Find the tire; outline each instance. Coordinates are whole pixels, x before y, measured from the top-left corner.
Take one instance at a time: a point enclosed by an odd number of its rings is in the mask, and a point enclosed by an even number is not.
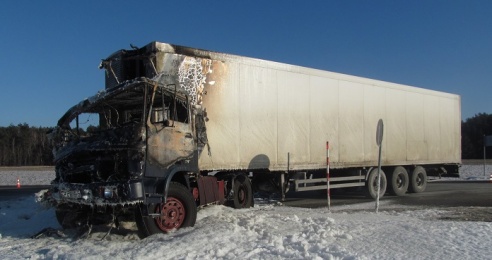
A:
[[[399,166],[394,168],[391,174],[388,184],[390,194],[398,196],[402,196],[403,195],[407,192],[409,184],[409,177],[408,173],[404,167]]]
[[[194,226],[197,215],[197,208],[192,194],[182,184],[171,182],[169,186],[168,194],[166,202],[157,204],[141,205],[136,209],[135,216],[135,220],[137,225],[140,238],[144,238],[154,234],[168,233],[174,230],[181,228]],[[142,211],[148,211],[146,212],[162,214],[158,217],[143,216]],[[141,207],[147,207],[146,209]]]
[[[366,196],[370,198],[375,199],[377,198],[378,176],[378,168],[373,168],[369,173],[366,182]],[[379,196],[380,198],[384,196],[385,192],[386,192],[387,182],[386,176],[382,169],[381,170],[381,179]]]
[[[55,211],[55,215],[58,222],[63,229],[69,229],[77,227],[75,222],[70,220],[70,212],[66,210],[60,209],[57,208]]]
[[[254,204],[252,186],[250,181],[248,177],[242,174],[237,176],[234,180],[233,185],[233,192],[232,207],[239,209],[252,207]]]
[[[424,168],[420,166],[417,166],[412,172],[410,176],[410,183],[409,188],[410,192],[415,193],[420,193],[424,191],[425,191],[427,183],[427,176],[426,172]]]
[[[55,211],[55,215],[58,222],[63,229],[70,229],[74,228],[79,227],[82,225],[84,220],[87,221],[87,214],[85,214],[74,208],[67,206],[58,206]]]

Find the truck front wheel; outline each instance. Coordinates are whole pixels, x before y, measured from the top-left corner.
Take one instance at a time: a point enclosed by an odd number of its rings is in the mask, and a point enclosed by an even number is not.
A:
[[[181,228],[193,226],[195,225],[197,214],[197,208],[192,194],[181,184],[172,182],[169,186],[168,194],[166,202],[155,204],[149,204],[147,207],[147,211],[152,214],[158,214],[158,216],[143,216],[141,207],[145,207],[145,204],[138,207],[135,214],[136,222],[140,237],[144,238],[151,235],[161,233],[166,233]]]
[[[414,193],[419,193],[423,192],[426,188],[427,182],[427,175],[425,169],[421,166],[417,166],[412,172],[410,176],[410,191]]]
[[[372,199],[376,199],[377,198],[378,178],[378,168],[373,168],[369,173],[367,178],[366,185],[366,195]],[[380,171],[381,175],[380,188],[379,197],[383,197],[386,191],[387,183],[386,176],[383,171],[383,170]]]
[[[57,205],[55,212],[55,215],[58,222],[63,229],[70,229],[79,227],[89,223],[89,215],[90,209],[85,207],[71,206],[66,204]]]
[[[60,206],[56,208],[55,213],[56,218],[58,222],[63,229],[68,229],[75,228],[79,226],[77,221],[80,217],[80,215],[72,209],[71,211],[70,208],[66,207],[60,207]]]

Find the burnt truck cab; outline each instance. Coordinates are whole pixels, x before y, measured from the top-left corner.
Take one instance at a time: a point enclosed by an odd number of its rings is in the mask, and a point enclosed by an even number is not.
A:
[[[56,206],[56,216],[61,225],[67,228],[103,222],[114,222],[119,218],[125,217],[135,218],[141,237],[194,225],[196,218],[197,207],[213,203],[224,203],[229,201],[237,207],[249,207],[253,204],[251,184],[248,178],[242,175],[219,174],[212,176],[199,171],[198,158],[207,145],[206,126],[206,113],[200,106],[198,94],[205,73],[201,64],[210,63],[205,59],[193,58],[192,62],[185,62],[189,57],[172,53],[166,54],[153,43],[141,49],[119,51],[103,61],[101,65],[106,71],[106,89],[70,108],[61,118],[50,136],[54,147],[56,177],[52,182],[50,193],[51,200]],[[158,58],[162,61],[159,66],[155,65]],[[156,53],[164,56],[156,57]],[[178,69],[175,64],[181,64]]]
[[[151,176],[163,178],[169,177],[162,172],[171,173],[173,168],[184,168],[188,171],[197,172],[196,153],[198,147],[195,139],[195,128],[186,97],[177,93],[172,87],[160,86],[144,78],[140,78],[108,91],[103,91],[73,107],[60,119],[54,135],[56,178],[53,182],[60,200],[68,202],[92,205],[126,204],[145,201],[144,176]]]

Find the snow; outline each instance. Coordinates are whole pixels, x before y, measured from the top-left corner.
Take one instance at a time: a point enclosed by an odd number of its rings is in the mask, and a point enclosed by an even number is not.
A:
[[[492,254],[492,223],[472,221],[445,221],[440,219],[450,211],[443,209],[404,206],[382,201],[379,213],[375,213],[373,201],[348,205],[332,206],[330,211],[326,208],[313,209],[288,207],[278,202],[269,204],[257,199],[255,208],[237,210],[222,206],[209,206],[199,211],[195,227],[181,229],[169,234],[155,235],[142,240],[137,237],[135,224],[128,222],[123,223],[123,228],[115,229],[107,236],[108,227],[95,228],[88,239],[76,239],[74,230],[63,231],[64,237],[46,236],[36,239],[29,238],[44,228],[50,227],[60,229],[52,209],[36,202],[36,193],[30,196],[0,201],[0,255],[5,259],[152,259],[156,258],[167,259],[445,259],[489,259]],[[18,177],[24,185],[47,184],[53,177],[53,173],[48,171],[35,172],[1,171],[0,180],[4,185],[15,185]],[[464,165],[461,170],[461,179],[489,179],[492,168],[488,168],[484,177],[483,165]]]
[[[38,171],[32,170],[29,171],[25,170],[0,170],[0,185],[9,186],[15,186],[18,179],[21,185],[49,185],[52,180],[55,179],[55,174],[54,170],[42,170]]]
[[[460,179],[465,180],[489,180],[492,175],[492,165],[488,164],[485,165],[485,173],[484,170],[484,166],[483,164],[481,165],[463,165],[460,169]]]

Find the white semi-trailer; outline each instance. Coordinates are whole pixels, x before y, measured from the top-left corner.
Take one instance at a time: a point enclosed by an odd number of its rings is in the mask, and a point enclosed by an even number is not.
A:
[[[162,43],[154,42],[144,47],[118,51],[100,63],[106,71],[106,89],[72,107],[60,120],[53,134],[57,178],[53,181],[52,196],[57,205],[57,217],[63,227],[72,227],[79,223],[107,222],[132,213],[143,236],[194,225],[198,207],[212,203],[224,203],[239,208],[253,205],[253,191],[285,193],[291,185],[298,191],[327,188],[327,141],[330,147],[330,188],[364,187],[370,197],[377,197],[378,146],[376,142],[376,127],[380,118],[384,123],[381,164],[383,173],[380,188],[380,196],[387,191],[396,195],[424,191],[428,175],[456,174],[461,160],[461,130],[460,99],[457,95],[325,71]],[[100,125],[82,130],[83,116]]]

